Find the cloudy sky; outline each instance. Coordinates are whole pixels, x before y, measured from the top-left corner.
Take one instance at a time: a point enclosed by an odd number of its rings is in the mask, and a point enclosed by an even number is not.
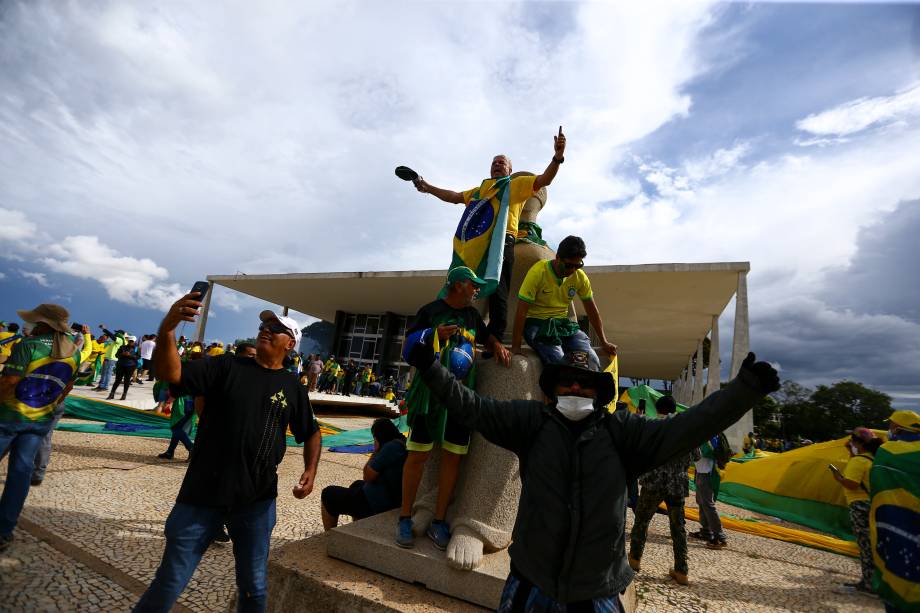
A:
[[[29,2],[0,3],[0,319],[14,319],[16,310],[50,299],[69,306],[76,321],[151,332],[172,298],[208,274],[444,268],[458,210],[416,193],[391,175],[394,165],[410,164],[434,184],[458,190],[479,184],[495,152],[507,152],[517,170],[544,168],[552,152],[552,135],[561,123],[570,143],[541,221],[550,244],[570,233],[582,234],[590,246],[589,264],[750,260],[752,347],[781,366],[783,376],[811,385],[849,378],[883,389],[908,406],[920,400],[920,6],[869,4],[574,3],[344,2],[232,2]],[[210,338],[228,340],[251,333],[261,303],[218,289],[208,329]]]

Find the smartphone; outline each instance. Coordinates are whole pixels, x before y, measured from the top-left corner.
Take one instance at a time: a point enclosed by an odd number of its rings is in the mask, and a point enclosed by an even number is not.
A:
[[[837,467],[832,464],[829,464],[828,467],[831,471],[838,475],[842,475],[842,474]]]
[[[195,299],[202,302],[203,302],[207,293],[209,289],[209,283],[206,281],[196,281],[191,290],[192,293],[196,292],[200,295]]]

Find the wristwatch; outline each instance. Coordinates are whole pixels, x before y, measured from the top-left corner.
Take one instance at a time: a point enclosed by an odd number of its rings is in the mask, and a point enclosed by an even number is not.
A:
[[[554,161],[559,164],[560,164],[564,163],[565,159],[564,156],[560,158],[556,158],[555,156],[551,159]]]

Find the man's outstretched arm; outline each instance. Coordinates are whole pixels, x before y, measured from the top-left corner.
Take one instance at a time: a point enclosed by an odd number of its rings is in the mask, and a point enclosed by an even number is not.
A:
[[[535,192],[542,188],[550,185],[558,172],[559,167],[564,161],[564,152],[566,144],[566,138],[562,131],[562,127],[560,125],[558,135],[554,135],[554,155],[545,171],[534,180],[533,190]]]
[[[419,192],[431,194],[443,201],[448,203],[459,204],[464,204],[464,199],[462,193],[437,187],[427,183],[421,176],[413,183]]]
[[[598,337],[605,352],[612,357],[616,355],[617,347],[615,344],[609,342],[605,335],[603,323],[601,316],[596,304],[593,299],[582,301],[590,323]]]
[[[180,383],[182,371],[181,363],[176,344],[175,331],[181,321],[194,322],[197,309],[203,305],[196,299],[200,295],[195,291],[184,296],[174,303],[164,318],[160,326],[157,337],[158,342],[155,348],[153,357],[157,378],[168,383],[175,384]]]

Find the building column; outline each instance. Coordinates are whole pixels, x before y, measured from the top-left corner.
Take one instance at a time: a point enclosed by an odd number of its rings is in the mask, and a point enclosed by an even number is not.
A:
[[[704,382],[703,370],[704,362],[703,357],[704,348],[703,339],[701,338],[698,343],[696,355],[697,356],[694,373],[694,383],[691,404],[697,404],[703,400],[704,396],[704,389],[703,380]]]
[[[198,328],[196,336],[196,340],[201,343],[204,344],[205,333],[209,310],[210,303],[213,292],[214,283],[209,281],[208,289],[198,323]]]
[[[738,282],[736,294],[732,356],[730,378],[736,377],[740,369],[741,364],[749,351],[749,323],[748,302],[746,278],[747,272],[743,271],[738,273]]]
[[[385,371],[385,367],[389,365],[388,358],[395,334],[395,327],[399,317],[395,313],[387,311],[383,316],[383,333],[380,342],[380,359],[375,366],[374,372],[381,377]]]
[[[335,320],[334,322],[335,328],[333,336],[332,346],[330,349],[330,353],[338,358],[342,357],[339,351],[339,344],[345,332],[345,327],[348,314],[338,309],[335,314]]]
[[[721,388],[720,375],[721,366],[720,357],[719,332],[718,321],[719,323],[719,315],[717,314],[712,317],[712,324],[710,336],[711,343],[710,348],[710,356],[708,372],[708,378],[705,395],[707,397]]]
[[[731,373],[732,378],[736,377],[743,361],[749,352],[749,324],[748,301],[746,278],[747,272],[739,272],[737,289],[732,352]],[[740,451],[744,435],[748,432],[753,430],[753,411],[749,411],[725,431],[726,436],[734,449]]]

